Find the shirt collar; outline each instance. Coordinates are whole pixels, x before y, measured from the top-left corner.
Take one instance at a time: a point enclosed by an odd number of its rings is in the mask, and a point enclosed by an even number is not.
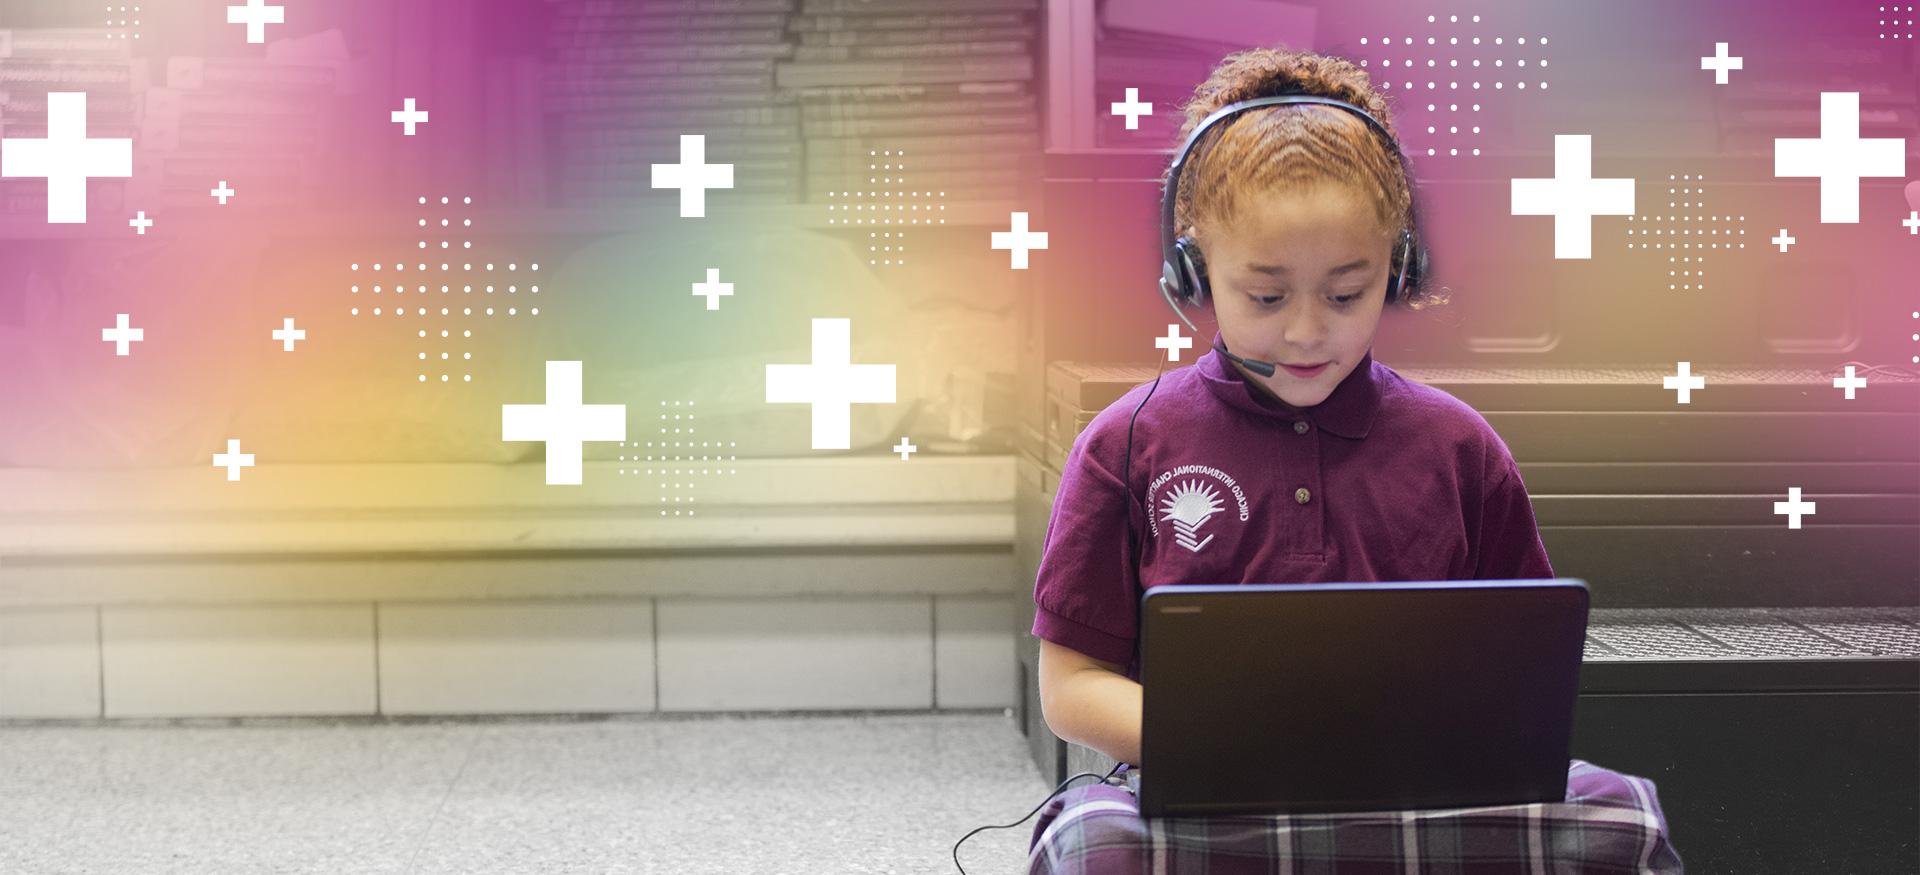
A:
[[[1381,398],[1380,375],[1369,349],[1360,362],[1322,403],[1308,407],[1291,409],[1251,383],[1220,351],[1222,340],[1216,331],[1211,349],[1197,362],[1196,369],[1215,396],[1231,406],[1255,415],[1290,421],[1306,418],[1320,428],[1349,439],[1362,439],[1368,434],[1379,410]]]

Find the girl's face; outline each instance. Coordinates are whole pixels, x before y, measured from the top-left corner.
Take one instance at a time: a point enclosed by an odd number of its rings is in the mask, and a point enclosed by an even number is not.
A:
[[[1289,406],[1310,407],[1324,401],[1370,350],[1383,309],[1393,240],[1384,234],[1371,205],[1341,186],[1322,185],[1278,191],[1244,201],[1233,222],[1209,234],[1204,253],[1217,325],[1228,350],[1241,357],[1283,365],[1322,365],[1317,371],[1301,373],[1277,366],[1272,377],[1263,377],[1233,363],[1250,381]]]

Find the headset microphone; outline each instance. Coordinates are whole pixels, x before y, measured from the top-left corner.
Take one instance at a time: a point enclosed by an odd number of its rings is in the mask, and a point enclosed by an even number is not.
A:
[[[1272,377],[1277,367],[1273,363],[1243,358],[1228,351],[1223,343],[1212,348],[1218,350],[1223,356],[1242,365],[1264,377]],[[1200,331],[1186,316],[1174,300],[1168,280],[1164,275],[1160,281],[1160,288],[1164,299],[1170,308],[1179,319],[1186,324],[1196,337],[1201,335]]]
[[[1223,346],[1219,349],[1225,357],[1242,365],[1264,377],[1271,377],[1275,371],[1275,364],[1254,360],[1246,359],[1229,352]]]

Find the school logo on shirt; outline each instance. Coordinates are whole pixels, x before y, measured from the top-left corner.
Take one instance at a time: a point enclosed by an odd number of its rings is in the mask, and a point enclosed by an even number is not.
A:
[[[1228,475],[1210,466],[1186,465],[1164,473],[1155,479],[1149,489],[1149,498],[1177,476],[1194,475],[1177,483],[1160,498],[1157,513],[1149,517],[1154,535],[1158,536],[1158,521],[1165,520],[1171,522],[1176,544],[1196,554],[1214,539],[1215,533],[1201,534],[1202,528],[1217,514],[1223,510],[1221,486],[1230,492],[1238,502],[1239,520],[1243,522],[1249,518],[1248,506],[1242,488]],[[1217,484],[1209,482],[1204,478],[1212,478]]]

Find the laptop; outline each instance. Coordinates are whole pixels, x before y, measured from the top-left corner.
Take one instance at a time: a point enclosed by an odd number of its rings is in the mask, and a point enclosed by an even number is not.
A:
[[[1155,586],[1142,595],[1141,674],[1144,701],[1138,800],[1144,817],[1454,808],[1565,800],[1573,711],[1584,647],[1589,600],[1584,580],[1562,579]]]

